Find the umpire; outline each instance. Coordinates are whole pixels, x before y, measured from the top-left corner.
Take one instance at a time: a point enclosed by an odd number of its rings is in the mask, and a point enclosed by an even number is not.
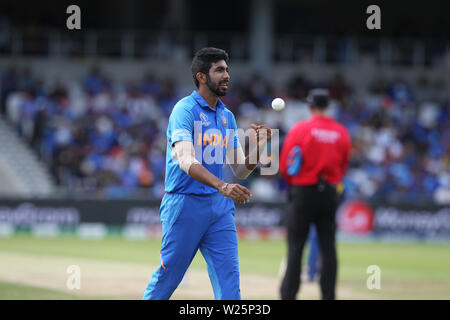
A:
[[[312,116],[309,120],[297,122],[289,131],[283,144],[280,160],[280,171],[289,186],[287,213],[286,217],[288,250],[287,266],[280,290],[282,300],[294,300],[300,287],[303,249],[307,238],[310,224],[315,223],[322,255],[322,266],[320,280],[322,299],[327,300],[334,300],[337,274],[337,260],[335,234],[336,230],[335,218],[337,207],[337,194],[336,187],[341,181],[347,169],[351,148],[351,141],[347,129],[333,119],[327,116],[329,105],[329,92],[325,89],[312,89],[309,94],[307,100],[309,104]]]

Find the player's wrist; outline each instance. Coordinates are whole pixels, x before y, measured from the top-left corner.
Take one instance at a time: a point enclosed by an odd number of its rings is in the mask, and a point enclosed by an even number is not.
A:
[[[224,183],[221,187],[221,191],[224,195],[225,193],[226,195],[227,189],[229,185],[228,183]]]
[[[223,181],[221,181],[217,183],[216,188],[219,192],[223,193],[226,189],[228,185],[229,184]]]

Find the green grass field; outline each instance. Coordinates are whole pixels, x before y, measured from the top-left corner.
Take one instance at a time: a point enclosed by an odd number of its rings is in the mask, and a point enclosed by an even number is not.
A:
[[[0,299],[117,299],[140,298],[135,294],[125,294],[125,290],[113,296],[94,290],[85,295],[64,290],[63,280],[53,281],[53,277],[62,267],[51,269],[58,264],[65,265],[72,262],[91,265],[95,262],[103,271],[97,275],[103,276],[105,270],[120,268],[121,275],[128,277],[127,273],[141,272],[143,276],[135,281],[144,288],[155,266],[159,265],[159,239],[135,241],[126,240],[120,237],[109,237],[103,240],[81,240],[73,236],[62,236],[58,238],[35,238],[29,235],[17,235],[10,238],[0,238]],[[338,274],[338,298],[351,299],[450,299],[450,244],[410,243],[386,243],[368,242],[360,243],[338,242],[339,267]],[[272,283],[271,291],[275,291],[279,278],[280,264],[285,254],[286,247],[284,241],[252,241],[240,240],[239,247],[241,279],[247,275],[258,276],[260,280],[253,280],[262,282],[266,279]],[[365,282],[369,276],[366,272],[368,265],[378,265],[381,270],[381,290],[368,290]],[[202,256],[198,253],[190,268],[201,273],[207,269]],[[278,292],[270,292],[268,296],[262,294],[261,297],[277,299]],[[260,290],[270,290],[262,283]],[[41,285],[54,282],[54,287]],[[59,279],[64,279],[64,272],[60,272]],[[340,290],[345,294],[339,295]],[[139,292],[140,288],[133,288]]]

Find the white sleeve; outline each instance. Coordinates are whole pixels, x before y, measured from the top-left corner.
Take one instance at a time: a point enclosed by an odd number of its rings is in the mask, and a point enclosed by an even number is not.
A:
[[[195,157],[195,151],[193,143],[190,141],[177,141],[174,145],[177,159],[179,163],[179,167],[185,172],[189,175],[189,170],[192,164],[197,163],[201,164],[200,163]]]
[[[245,155],[241,146],[239,145],[236,149],[231,148],[227,148],[226,155],[227,162],[230,166],[235,176],[240,179],[246,179],[250,174],[253,170],[248,170],[245,164]],[[235,153],[236,155],[236,160],[235,157]]]

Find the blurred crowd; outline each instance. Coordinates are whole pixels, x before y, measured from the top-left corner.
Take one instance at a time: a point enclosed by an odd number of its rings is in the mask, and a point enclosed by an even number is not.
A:
[[[50,85],[45,84],[29,69],[17,70],[12,67],[1,73],[2,112],[48,165],[59,185],[70,193],[87,193],[109,198],[122,198],[137,195],[158,199],[163,196],[167,121],[174,104],[193,89],[182,88],[172,79],[159,79],[150,72],[142,79],[120,83],[113,81],[96,66],[80,81],[64,84],[56,81]],[[338,73],[320,82],[314,82],[299,73],[281,88],[275,88],[262,76],[255,74],[243,83],[234,83],[223,101],[235,115],[240,128],[248,129],[252,122],[266,122],[270,127],[279,129],[279,145],[273,142],[269,160],[278,161],[276,148],[281,146],[285,134],[295,122],[310,117],[308,106],[303,102],[309,90],[314,87],[328,87],[333,100],[329,113],[349,129],[353,142],[352,158],[348,173],[344,180],[346,198],[354,198],[395,201],[435,201],[439,203],[450,203],[450,127],[449,84],[443,79],[433,79],[423,76],[413,82],[399,77],[394,79],[376,78],[366,87],[351,85],[343,75]],[[250,188],[255,198],[278,201],[287,188],[280,175],[260,176],[258,168],[247,181],[239,181]],[[276,112],[269,107],[273,97],[282,97],[288,103],[284,112]],[[228,167],[224,167],[225,180],[236,181]]]

